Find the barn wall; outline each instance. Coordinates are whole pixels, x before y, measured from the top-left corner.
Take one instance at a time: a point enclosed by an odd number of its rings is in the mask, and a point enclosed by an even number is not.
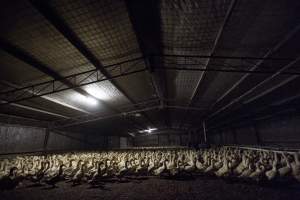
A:
[[[83,134],[73,133],[66,133],[50,132],[47,145],[46,148],[46,150],[79,150],[89,148],[93,145],[88,144],[85,137]]]
[[[178,134],[166,134],[160,135],[156,134],[158,135],[154,135],[136,136],[134,139],[134,145],[137,146],[146,146],[144,147],[151,146],[188,146],[189,141],[188,139],[188,135]]]
[[[20,153],[42,151],[69,150],[110,149],[129,148],[133,146],[133,141],[132,137],[128,137],[110,136],[97,134],[87,133],[76,133],[74,132],[70,133],[58,131],[49,131],[45,128],[28,126],[24,125],[12,124],[0,123],[0,154],[15,153]]]
[[[236,126],[221,130],[217,132],[211,133],[210,140],[212,143],[219,144],[228,144],[251,145],[266,145],[271,146],[294,147],[300,147],[300,116],[281,116],[276,118],[266,120],[262,120],[258,121],[245,125]]]
[[[251,145],[252,144],[257,144],[257,141],[254,128],[250,126],[251,127],[242,127],[238,128],[235,130],[236,138],[236,143],[241,144]]]
[[[5,154],[5,153],[26,152],[35,151],[39,151],[43,150],[43,147],[45,135],[45,129],[39,128],[21,126],[4,124],[0,124],[0,153]]]
[[[273,144],[271,145],[277,144],[283,146],[300,146],[300,116],[295,117],[291,116],[284,116],[274,120],[269,120],[264,123],[261,123],[257,124],[257,126],[259,134],[259,139],[261,143],[266,144]]]
[[[88,134],[86,137],[86,139],[89,143],[90,144],[95,148],[98,149],[106,148],[107,146],[107,138],[105,136],[99,135]]]
[[[91,148],[91,144],[87,142],[86,137],[82,134],[74,133],[48,132],[47,134],[47,129],[43,128],[36,127],[24,126],[14,124],[0,124],[0,154],[26,152],[44,151],[47,150],[51,151],[54,150],[75,150],[80,149]]]

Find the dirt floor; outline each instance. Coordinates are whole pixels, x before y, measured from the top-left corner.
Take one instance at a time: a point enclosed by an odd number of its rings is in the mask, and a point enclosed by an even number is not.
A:
[[[179,200],[196,199],[201,200],[207,199],[211,200],[222,199],[235,199],[252,200],[256,199],[277,200],[300,200],[300,185],[286,184],[284,186],[274,185],[264,185],[236,182],[232,182],[230,183],[221,179],[204,177],[199,177],[189,180],[175,180],[154,178],[140,178],[137,180],[124,181],[123,183],[111,182],[104,183],[102,187],[96,188],[90,188],[88,184],[71,187],[71,184],[62,182],[58,184],[58,188],[50,189],[44,186],[34,187],[29,187],[26,184],[21,188],[10,191],[0,191],[0,200],[7,200],[11,199],[16,200],[54,200],[58,199],[69,200],[97,199],[120,200],[124,199],[133,200],[153,200],[157,199],[162,200]]]

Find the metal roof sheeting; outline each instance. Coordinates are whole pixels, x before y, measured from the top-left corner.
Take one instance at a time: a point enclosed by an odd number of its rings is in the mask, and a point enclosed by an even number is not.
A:
[[[22,61],[0,49],[0,66],[1,90],[11,89],[10,84],[15,84],[16,88],[38,83],[94,69],[100,70],[98,76],[104,75],[109,78],[131,70],[148,69],[137,73],[95,83],[73,90],[68,90],[21,102],[22,104],[36,108],[55,111],[59,114],[64,113],[68,116],[80,116],[91,112],[90,116],[103,115],[144,108],[133,104],[156,98],[160,97],[160,109],[156,110],[141,112],[142,117],[135,120],[118,117],[107,125],[100,125],[96,122],[85,126],[93,130],[103,127],[107,132],[114,132],[114,123],[121,123],[117,131],[127,132],[137,126],[142,127],[153,125],[161,127],[168,125],[179,128],[187,128],[191,125],[197,126],[197,121],[210,120],[212,125],[234,113],[241,115],[248,111],[247,105],[253,109],[264,104],[269,105],[280,100],[281,96],[287,99],[298,93],[298,75],[286,75],[259,74],[206,71],[163,70],[168,67],[216,70],[232,69],[237,70],[262,70],[290,72],[299,72],[299,62],[294,61],[299,55],[300,16],[299,12],[300,5],[299,1],[271,0],[236,1],[228,0],[207,1],[189,0],[155,0],[143,4],[132,1],[118,0],[114,1],[106,0],[51,0],[47,1],[25,0],[5,0],[0,10],[0,39],[12,45],[53,72],[48,75]],[[86,92],[99,98],[98,106],[94,107],[78,99]],[[60,23],[64,25],[62,29],[36,4],[45,4],[43,8],[48,8]],[[230,59],[230,56],[240,57],[279,58],[289,58],[288,60]],[[87,78],[84,82],[96,80],[96,73]],[[210,56],[225,56],[221,58],[204,57],[200,58],[201,55]],[[7,112],[13,113],[14,108],[7,106]],[[17,114],[22,114],[23,109],[15,108]],[[75,84],[71,80],[63,86]],[[55,121],[56,117],[51,116],[48,121]],[[30,115],[28,109],[23,115]],[[153,59],[152,54],[160,54]],[[186,106],[197,108],[188,110]],[[69,36],[64,30],[69,31]]]

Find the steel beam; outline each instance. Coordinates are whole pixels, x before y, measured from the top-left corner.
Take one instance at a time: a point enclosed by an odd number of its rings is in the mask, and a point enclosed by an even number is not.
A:
[[[200,111],[205,111],[208,109],[204,109],[195,107],[179,106],[170,106],[168,105],[164,107],[172,109],[186,110],[199,111],[202,112]]]
[[[209,68],[200,68],[182,67],[163,67],[165,68],[160,67],[162,68],[157,68],[157,70],[168,71],[200,71],[208,73],[211,72],[231,73],[237,73],[250,75],[248,74],[259,74],[257,75],[266,74],[271,74],[272,76],[276,75],[300,75],[300,72],[295,72],[271,71],[257,70],[253,71],[251,70],[233,69],[225,69]]]
[[[117,78],[142,72],[143,72],[147,69],[136,70],[127,72],[115,75],[109,79],[97,76],[96,80],[91,80],[83,82],[79,81],[74,84],[64,87],[55,87],[57,86],[55,85],[63,80],[75,79],[74,80],[82,78],[82,76],[87,77],[85,76],[89,76],[90,73],[97,73],[97,69],[93,70],[90,70],[86,72],[79,73],[64,77],[61,77],[60,79],[48,81],[28,86],[3,92],[0,92],[0,98],[5,99],[13,99],[11,100],[6,100],[7,102],[5,104],[18,102],[21,101],[30,99],[43,96],[60,92],[72,89],[80,88],[81,87],[87,85]],[[24,97],[20,96],[15,96],[18,94],[23,91],[27,92],[27,94],[29,90],[31,94],[32,95]],[[35,88],[39,88],[39,93],[35,92]],[[0,105],[4,105],[4,104],[0,104]]]
[[[55,130],[68,127],[74,126],[87,123],[101,120],[106,119],[107,119],[124,116],[131,115],[137,113],[154,110],[159,109],[160,109],[160,106],[151,106],[153,107],[149,107],[135,110],[131,111],[114,114],[103,116],[96,116],[96,115],[85,117],[87,118],[80,119],[74,122],[72,122],[60,125],[61,124],[53,124],[51,128],[51,130]]]
[[[22,50],[7,42],[3,40],[0,40],[0,48],[5,51],[9,54],[29,65],[43,73],[53,78],[53,79],[60,80],[60,82],[64,84],[69,87],[72,87],[73,85],[69,80],[65,79],[56,72],[50,68],[39,61],[32,57]],[[80,88],[75,88],[75,91],[79,92],[81,94],[86,96],[90,96],[88,93]],[[14,103],[18,101],[12,101],[12,102],[8,100],[6,104],[9,103]],[[80,111],[82,109],[75,109]]]
[[[70,75],[65,77],[61,77],[60,79],[56,80],[48,81],[28,86],[7,91],[3,92],[0,92],[0,97],[4,98],[6,95],[8,99],[13,99],[5,103],[1,103],[3,104],[14,103],[25,100],[38,97],[43,97],[54,102],[55,100],[49,97],[45,97],[45,95],[53,94],[59,92],[80,87],[91,84],[104,81],[126,76],[129,75],[146,71],[146,67],[145,69],[130,71],[112,76],[110,79],[98,76],[96,80],[88,80],[81,83],[80,79],[85,79],[93,73],[97,74],[98,70],[96,69]],[[270,71],[266,72],[260,71],[249,71],[231,70],[209,69],[192,69],[195,70],[203,70],[207,72],[214,71],[229,73],[250,73],[257,74],[255,73],[262,74],[272,74],[272,77],[279,75],[293,75],[298,76],[300,74],[295,72],[283,72],[278,73],[278,71]],[[72,86],[68,87],[55,88],[56,83],[68,80],[79,80],[77,81],[73,81]],[[14,95],[23,91],[31,94],[32,95],[18,98],[13,98],[13,94]],[[157,70],[191,70],[183,67],[183,68],[170,69],[168,68],[164,69],[159,67]],[[111,65],[106,68],[119,66],[118,65]],[[66,105],[62,105],[70,107],[70,105]],[[34,91],[39,90],[39,93]],[[184,107],[187,109],[190,107]],[[117,71],[122,71],[121,69]],[[39,88],[44,88],[43,90]],[[77,109],[72,107],[70,108]],[[61,104],[63,103],[57,102]]]
[[[52,129],[62,128],[72,126],[86,123],[95,121],[99,121],[105,119],[118,117],[125,116],[130,116],[136,113],[149,111],[153,110],[157,110],[161,109],[160,105],[158,104],[152,104],[146,105],[146,104],[143,106],[144,108],[133,110],[125,111],[121,113],[111,115],[103,116],[97,116],[97,113],[91,116],[90,115],[77,117],[70,119],[72,120],[59,121],[59,123],[54,123]],[[185,109],[185,107],[175,106],[166,106],[166,108],[175,109]],[[190,108],[189,109],[195,110],[199,110],[201,109],[194,108]],[[149,103],[155,102],[153,101],[149,101]]]
[[[51,92],[46,92],[42,94],[35,94],[34,87],[31,86],[2,93],[0,93],[0,99],[4,99],[6,103],[1,103],[0,105],[6,105],[11,103],[15,103],[20,101],[51,94],[70,89],[73,89],[77,92],[85,96],[92,96],[80,87],[88,84],[74,85],[69,78],[73,76],[68,76],[68,79],[62,76],[50,68],[34,58],[27,54],[27,53],[3,40],[0,40],[0,48],[20,60],[24,62],[53,78],[55,80],[45,82],[40,84],[36,84],[37,85],[50,84],[51,88]],[[12,100],[6,100],[5,95],[10,93],[11,94],[15,94],[15,92],[23,90],[25,92],[21,94],[21,98],[32,87],[31,96]],[[118,110],[104,102],[96,98],[102,105],[103,105],[110,110],[119,114],[119,110]],[[60,87],[55,89],[55,83],[60,82],[67,87]],[[40,93],[42,89],[48,88],[44,85],[39,91]],[[105,79],[101,79],[101,81],[108,80],[107,78]],[[126,73],[127,75],[133,73]],[[121,75],[113,77],[120,77]],[[100,82],[97,80],[93,82]],[[137,72],[143,71],[142,69]],[[84,73],[78,73],[81,75]],[[16,96],[19,97],[20,95]]]
[[[286,58],[268,57],[263,56],[263,57],[244,56],[236,56],[218,55],[212,55],[214,54],[208,55],[204,55],[198,54],[200,55],[192,54],[194,55],[188,54],[181,55],[179,54],[151,54],[147,56],[151,56],[149,57],[168,58],[168,57],[173,58],[191,58],[204,59],[221,60],[225,60],[223,59],[230,60],[248,60],[263,61],[267,60],[268,61],[287,61],[295,59],[293,58]]]
[[[54,26],[73,46],[77,48],[77,49],[94,67],[100,71],[103,76],[109,79],[113,86],[125,96],[128,100],[134,104],[135,100],[128,95],[114,79],[111,79],[112,77],[105,69],[103,65],[99,59],[92,53],[84,43],[76,34],[64,21],[58,14],[47,2],[38,0],[30,0],[31,4]],[[152,123],[151,119],[147,117],[145,118]]]
[[[300,29],[300,25],[298,25],[281,40],[271,49],[260,59],[258,61],[250,70],[251,71],[255,71],[262,64],[264,60],[275,60],[270,58],[270,56],[280,48],[297,33]],[[240,78],[232,87],[227,90],[224,94],[220,96],[217,100],[211,107],[212,108],[219,102],[223,99],[236,88],[250,75],[248,74],[246,74]]]
[[[157,96],[161,99],[161,107],[165,107],[163,99],[167,98],[168,94],[167,87],[165,81],[166,74],[162,71],[163,81],[158,75],[156,69],[156,64],[153,56],[148,56],[150,55],[159,53],[160,54],[162,50],[162,45],[160,10],[160,1],[154,0],[152,1],[142,2],[138,0],[125,0],[128,13],[139,47],[142,54],[145,59],[145,64],[148,70],[151,77],[152,84]],[[166,126],[169,126],[169,120],[168,113],[166,110],[165,115],[165,120]]]
[[[255,112],[249,113],[235,117],[236,118],[226,120],[221,123],[215,126],[207,128],[211,131],[219,128],[226,127],[227,125],[231,125],[234,123],[236,124],[241,122],[245,122],[245,124],[250,124],[254,121],[255,121],[272,118],[275,116],[280,115],[286,113],[294,112],[295,114],[299,115],[299,111],[300,107],[297,105],[298,106],[286,104],[285,105],[275,106],[264,106],[260,108]]]
[[[300,94],[299,93],[295,95],[284,99],[282,99],[270,105],[275,106],[279,106],[284,104],[284,103],[299,99],[300,98]]]
[[[112,114],[111,115],[109,114],[105,116],[102,115],[102,112],[95,113],[94,112],[92,116],[90,115],[81,116],[70,118],[72,119],[56,121],[53,124],[52,122],[52,127],[58,127],[63,126],[67,124],[77,123],[79,124],[83,124],[86,122],[98,121],[104,119],[111,118],[119,116],[127,117],[128,116],[135,116],[133,115],[139,112],[137,111],[148,111],[146,110],[136,109],[137,106],[143,108],[154,107],[159,106],[159,102],[158,99],[151,99],[146,101],[140,102],[134,105],[131,104],[127,106],[122,107],[120,113]],[[137,130],[140,130],[144,128],[141,128]]]
[[[10,103],[10,105],[23,108],[26,109],[35,111],[51,115],[64,118],[70,118],[67,116],[52,112],[40,109],[29,106],[21,105],[23,104]],[[48,100],[59,104],[63,104],[65,106],[70,107],[74,109],[76,109],[76,108],[67,104],[60,103],[50,97],[44,96],[43,98],[47,99]],[[9,82],[5,81],[0,81],[0,83],[6,86],[8,86],[14,88],[20,88],[15,84],[13,84]],[[4,103],[8,103],[5,101],[0,100],[0,106],[2,102]],[[80,110],[81,112],[81,109]]]
[[[230,4],[225,16],[224,20],[219,29],[216,37],[212,48],[211,51],[210,56],[214,55],[218,44],[221,37],[223,33],[223,31],[227,24],[231,16],[235,6],[236,2],[236,0],[231,0]],[[188,106],[190,106],[193,104],[194,100],[197,95],[199,88],[203,78],[205,75],[205,71],[202,72],[204,73],[201,73],[200,77],[193,92]],[[187,110],[184,114],[180,124],[180,127],[184,125],[188,117],[187,116]],[[207,69],[208,65],[209,66],[211,59],[211,57],[208,57],[205,64],[204,69]]]
[[[213,47],[211,50],[211,51],[210,55],[214,55],[220,39],[223,33],[223,31],[226,26],[227,25],[230,18],[233,12],[234,8],[236,4],[236,0],[231,0],[229,7],[227,11],[223,22],[218,32],[214,42]],[[192,104],[196,95],[198,91],[198,89],[202,80],[205,75],[203,72],[199,79],[195,89],[191,98],[190,105]],[[211,60],[209,57],[204,68],[206,69],[209,65]]]
[[[0,40],[0,48],[16,58],[22,61],[38,70],[43,73],[53,78],[54,79],[59,80],[64,84],[70,87],[72,87],[73,84],[69,81],[67,79],[63,79],[63,77],[59,74],[53,70],[49,67],[32,57],[22,50],[7,42],[3,40]],[[76,91],[86,96],[90,96],[87,92],[79,88],[76,89]]]
[[[247,104],[252,102],[258,99],[259,98],[260,98],[277,89],[285,85],[295,79],[299,77],[298,75],[293,75],[295,76],[292,76],[279,83],[264,91],[257,95],[254,95],[256,96],[250,98],[243,102],[243,104]]]
[[[251,93],[264,84],[268,82],[280,74],[284,72],[283,71],[291,67],[295,64],[300,61],[300,56],[294,60],[278,70],[277,72],[273,74],[269,77],[265,79],[241,95],[236,98],[226,105],[220,108],[220,109],[208,116],[208,119],[211,118],[227,108],[236,103],[240,101],[242,98]],[[268,89],[244,102],[246,104],[251,102],[265,95],[282,86],[297,78],[300,75],[294,75],[290,77],[289,77],[283,81],[276,85]]]
[[[20,104],[12,103],[9,104],[9,105],[25,109],[41,113],[57,117],[64,118],[64,119],[68,119],[71,118],[64,115],[59,114],[44,110],[28,106]],[[7,102],[0,100],[1,104],[2,102],[7,103]]]
[[[97,69],[101,72],[101,74],[109,79],[110,78],[111,78],[110,74],[105,70],[105,68],[98,58],[92,53],[76,34],[64,21],[48,3],[49,2],[37,0],[30,0],[31,4],[53,25],[75,48]],[[133,101],[120,87],[115,81],[111,79],[110,81],[125,97],[131,101]]]

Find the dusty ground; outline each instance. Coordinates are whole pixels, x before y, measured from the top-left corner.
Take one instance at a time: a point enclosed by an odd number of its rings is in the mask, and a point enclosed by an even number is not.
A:
[[[97,199],[120,200],[124,199],[133,200],[153,200],[157,199],[162,200],[167,199],[177,200],[196,199],[201,200],[207,199],[211,200],[220,199],[233,199],[252,200],[256,199],[279,200],[300,200],[300,185],[285,184],[285,186],[272,185],[262,186],[256,184],[242,183],[235,182],[231,183],[217,178],[198,177],[193,180],[171,180],[155,178],[151,178],[142,180],[135,180],[123,183],[105,183],[103,188],[90,188],[87,184],[71,187],[69,183],[62,182],[58,184],[58,188],[53,189],[49,189],[46,187],[26,187],[20,188],[10,191],[4,191],[0,192],[0,199],[3,200],[13,199],[20,200],[50,200],[61,199],[68,200]]]

